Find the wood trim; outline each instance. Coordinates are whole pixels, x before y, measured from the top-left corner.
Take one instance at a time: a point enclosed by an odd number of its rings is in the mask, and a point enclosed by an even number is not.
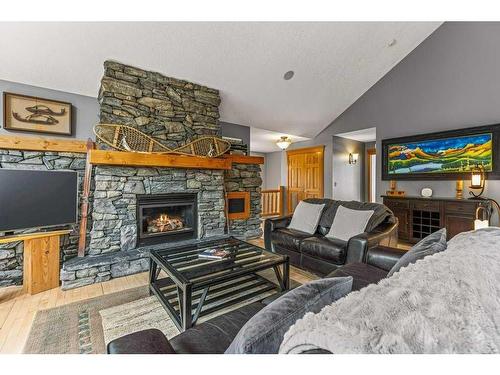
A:
[[[249,156],[233,154],[225,154],[221,157],[228,159],[232,161],[232,163],[247,164],[264,164],[264,157],[256,156]]]
[[[371,157],[372,155],[376,155],[376,148],[369,148],[371,149],[367,149],[367,174],[368,194],[367,200],[369,203],[372,195],[371,170]]]
[[[177,168],[210,169],[218,169],[227,170],[231,169],[232,163],[230,159],[220,158],[208,158],[202,157],[171,154],[153,154],[130,152],[99,150],[89,150],[89,157],[90,163],[94,165],[112,165],[127,166],[150,167],[168,167]]]
[[[287,155],[290,155],[303,153],[322,152],[324,152],[325,145],[319,145],[319,146],[315,146],[303,148],[300,148],[286,151]]]
[[[16,235],[0,237],[0,244],[18,241],[30,240],[33,239],[54,236],[58,236],[67,234],[71,233],[71,230],[56,230],[58,231],[40,232]]]
[[[242,219],[246,219],[250,217],[250,192],[246,191],[247,192],[228,192],[226,195],[226,204],[228,208],[228,212],[227,216],[229,220]],[[228,200],[231,199],[237,199],[239,198],[244,198],[245,202],[244,211],[239,213],[229,213],[229,207]]]
[[[6,135],[0,135],[0,149],[26,150],[33,151],[63,152],[86,153],[86,141],[78,140],[70,140],[53,138],[31,137],[26,137]]]
[[[283,216],[284,212],[284,186],[280,186],[279,189],[269,189],[261,191],[261,217],[274,216]]]
[[[87,228],[88,214],[92,172],[92,165],[89,160],[89,151],[95,148],[95,144],[90,138],[87,142],[87,154],[86,158],[85,171],[83,183],[83,194],[81,198],[81,215],[79,235],[78,252],[78,257],[83,257],[85,254]]]

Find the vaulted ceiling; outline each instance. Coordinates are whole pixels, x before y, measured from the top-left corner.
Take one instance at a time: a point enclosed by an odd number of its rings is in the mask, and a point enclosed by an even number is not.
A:
[[[298,136],[311,137],[315,136],[346,109],[437,28],[441,24],[436,22],[400,22],[258,23],[174,23],[0,23],[0,79],[13,81],[96,97],[105,59],[112,59],[220,89],[222,98],[221,120]],[[291,69],[296,73],[291,80],[283,80],[283,74]]]

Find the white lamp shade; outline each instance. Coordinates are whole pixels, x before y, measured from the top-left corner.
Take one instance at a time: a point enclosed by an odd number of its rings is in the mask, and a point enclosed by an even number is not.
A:
[[[475,230],[483,228],[485,228],[489,227],[489,222],[488,220],[484,220],[476,219],[474,222],[474,228]]]
[[[479,174],[472,174],[472,178],[471,185],[474,186],[481,186],[481,175]]]

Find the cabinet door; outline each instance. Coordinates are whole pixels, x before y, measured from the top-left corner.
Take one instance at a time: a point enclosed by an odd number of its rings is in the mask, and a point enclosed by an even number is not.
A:
[[[472,230],[474,229],[474,218],[470,216],[467,216],[455,214],[445,214],[445,226],[447,230],[447,235],[448,239],[450,239],[459,233]]]
[[[409,236],[409,210],[405,210],[395,209],[393,211],[394,215],[398,218],[398,236],[399,238],[404,240],[408,240]]]

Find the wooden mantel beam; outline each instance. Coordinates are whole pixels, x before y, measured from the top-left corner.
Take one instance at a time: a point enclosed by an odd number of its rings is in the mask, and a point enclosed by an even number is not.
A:
[[[87,153],[86,145],[86,141],[73,139],[67,139],[18,136],[8,135],[0,135],[0,149],[22,150],[33,151],[65,152],[80,153]]]
[[[173,154],[152,154],[132,152],[113,151],[103,150],[89,150],[89,157],[90,163],[94,165],[109,165],[124,166],[147,167],[164,167],[177,168],[200,169],[218,169],[227,170],[231,169],[231,160],[223,158],[209,158],[193,156],[188,156]]]

